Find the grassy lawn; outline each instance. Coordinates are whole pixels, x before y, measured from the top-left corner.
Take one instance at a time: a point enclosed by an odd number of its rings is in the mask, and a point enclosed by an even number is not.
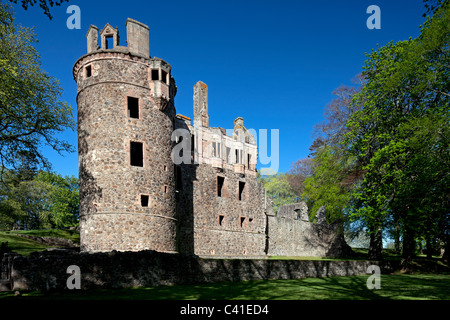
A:
[[[21,297],[16,297],[10,292],[0,292],[0,298],[29,300],[38,299],[103,300],[217,300],[364,300],[450,300],[450,275],[425,274],[409,275],[397,275],[381,275],[381,289],[369,290],[366,285],[369,276],[332,277],[324,278],[311,278],[295,280],[276,280],[217,283],[197,285],[188,285],[166,286],[109,290],[103,289],[81,291],[69,291],[50,293],[33,292],[23,293]]]
[[[45,250],[46,246],[36,241],[18,236],[18,234],[31,235],[29,236],[52,237],[56,237],[69,239],[75,242],[75,243],[79,243],[79,234],[75,231],[54,229],[45,230],[15,231],[4,231],[0,232],[0,242],[8,242],[8,245],[11,250],[18,253],[22,255],[28,255],[32,252]]]
[[[68,230],[64,229],[45,229],[43,230],[33,230],[25,231],[21,230],[9,231],[5,231],[5,233],[12,234],[22,234],[34,236],[47,237],[56,237],[69,239],[75,242],[79,242],[79,233],[76,231]]]

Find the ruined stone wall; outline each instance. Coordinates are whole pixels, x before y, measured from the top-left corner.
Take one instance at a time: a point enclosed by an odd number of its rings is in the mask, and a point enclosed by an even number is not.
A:
[[[345,242],[342,232],[338,224],[314,223],[308,221],[307,214],[307,206],[303,203],[281,206],[276,215],[272,215],[268,216],[267,230],[268,238],[268,249],[267,254],[271,256],[293,256],[316,257],[340,257],[347,256],[351,250]]]
[[[183,188],[179,196],[179,205],[180,223],[179,236],[180,252],[194,253],[198,255],[218,255],[223,256],[232,255],[247,256],[264,255],[266,240],[265,229],[266,225],[265,206],[265,193],[261,184],[253,177],[245,177],[230,170],[214,168],[206,163],[198,165],[182,165]],[[217,177],[221,177],[225,180],[219,197]],[[246,183],[239,201],[239,181]]]
[[[383,273],[393,272],[398,266],[398,262],[392,261],[326,261],[284,260],[261,260],[239,259],[230,260],[210,259],[202,259],[191,255],[160,253],[153,251],[129,252],[81,253],[57,250],[48,252],[36,252],[27,257],[18,255],[6,254],[2,262],[8,265],[11,272],[9,276],[12,290],[62,290],[67,289],[67,280],[69,276],[66,269],[72,265],[79,266],[81,275],[81,289],[104,288],[118,288],[182,284],[193,284],[214,282],[276,279],[297,279],[309,277],[320,277],[362,275],[367,274],[368,265],[378,265]]]
[[[136,57],[130,54],[112,51],[98,51],[80,58],[75,65],[74,74],[78,87],[79,162],[80,190],[80,221],[81,249],[86,251],[137,250],[151,249],[162,251],[176,251],[176,231],[174,173],[171,158],[173,121],[175,110],[172,102],[163,111],[159,101],[155,100],[150,89],[152,82],[149,64],[150,60]],[[143,155],[142,166],[131,165],[131,142],[142,143]],[[128,97],[138,98],[139,118],[130,117],[128,106]],[[148,204],[144,206],[141,201],[143,195],[148,197]]]

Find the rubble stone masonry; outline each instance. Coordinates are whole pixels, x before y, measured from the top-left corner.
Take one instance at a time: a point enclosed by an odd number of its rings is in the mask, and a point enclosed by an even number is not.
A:
[[[123,48],[100,48],[80,58],[76,63],[73,71],[77,86],[79,151],[81,249],[85,251],[136,250],[151,249],[166,252],[176,252],[176,231],[174,173],[171,159],[173,122],[175,111],[173,103],[174,81],[170,76],[170,66],[159,59],[142,58]],[[164,80],[152,80],[152,66],[157,63],[159,67],[155,72],[168,74]],[[165,87],[166,96],[155,96],[150,88]]]

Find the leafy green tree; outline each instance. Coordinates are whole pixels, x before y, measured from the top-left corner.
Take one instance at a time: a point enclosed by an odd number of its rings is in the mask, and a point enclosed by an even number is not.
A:
[[[18,188],[15,189],[13,194],[20,203],[23,211],[24,211],[26,219],[22,221],[22,229],[31,230],[49,228],[50,226],[45,219],[46,213],[46,204],[44,200],[49,191],[49,185],[40,181],[30,180],[32,181],[23,181],[19,183]]]
[[[42,201],[45,205],[42,216],[43,220],[50,225],[57,228],[73,226],[78,225],[79,206],[79,188],[78,179],[72,176],[61,177],[61,175],[47,172],[40,172],[33,181],[43,183],[47,186],[47,192]]]
[[[26,219],[24,211],[22,209],[21,204],[16,198],[11,196],[12,192],[19,183],[17,176],[12,170],[2,170],[2,179],[3,183],[0,186],[0,230],[5,230],[18,229],[19,227],[18,222]]]
[[[25,179],[23,173],[19,170],[13,170],[5,169],[2,174],[3,184],[0,185],[0,204],[2,211],[0,212],[2,224],[1,229],[38,229],[43,226],[41,216],[44,208],[42,200],[47,192],[47,185],[45,184],[36,182],[31,179]]]
[[[5,169],[3,172],[3,179],[4,183],[0,186],[0,229],[4,230],[17,229],[26,229],[59,228],[78,225],[79,205],[78,179],[74,177],[62,177],[61,175],[42,171],[35,175],[33,179],[29,180],[25,180],[19,171]]]
[[[273,208],[276,213],[279,207],[283,205],[291,204],[297,202],[297,196],[294,191],[291,187],[288,180],[288,175],[285,173],[279,173],[275,175],[269,175],[261,177],[260,179],[266,189],[267,195],[271,197],[273,201]]]
[[[353,159],[347,157],[342,154],[342,150],[332,146],[323,146],[316,151],[315,156],[312,161],[314,170],[313,174],[305,179],[305,190],[303,195],[310,209],[310,218],[314,219],[314,214],[318,211],[320,207],[325,206],[326,210],[327,220],[330,223],[346,221],[346,208],[350,200],[350,194],[349,190],[353,187],[354,181],[350,178],[353,165]]]
[[[414,254],[416,238],[424,233],[436,233],[432,227],[441,220],[444,213],[448,212],[448,156],[449,90],[450,86],[449,73],[450,14],[448,4],[435,12],[424,25],[418,38],[389,44],[371,53],[366,63],[364,72],[367,82],[360,93],[355,98],[354,102],[363,104],[363,108],[353,114],[348,123],[350,130],[346,137],[350,152],[356,157],[365,174],[362,182],[354,193],[353,216],[364,221],[370,226],[372,231],[380,233],[386,226],[394,221],[400,226],[403,243],[402,253],[406,262],[410,261]],[[382,243],[377,243],[380,253]]]
[[[424,4],[424,6],[427,10],[423,15],[423,17],[425,17],[429,14],[431,13],[432,14],[436,11],[441,7],[444,6],[449,3],[449,0],[423,0]]]
[[[49,169],[51,165],[41,150],[42,145],[49,146],[59,153],[72,152],[73,148],[69,143],[58,138],[57,134],[68,129],[75,130],[75,123],[71,108],[67,103],[60,100],[62,90],[58,81],[41,69],[39,54],[33,46],[37,41],[32,29],[20,26],[14,23],[14,15],[8,6],[0,4],[0,164],[2,168],[17,168],[18,159],[26,156],[33,160],[40,167]]]

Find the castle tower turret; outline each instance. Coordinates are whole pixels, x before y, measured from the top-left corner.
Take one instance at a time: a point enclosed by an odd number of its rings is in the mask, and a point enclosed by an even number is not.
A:
[[[176,252],[176,209],[174,167],[171,159],[173,122],[175,117],[174,98],[176,94],[175,80],[171,75],[171,66],[163,60],[149,57],[149,28],[140,22],[128,18],[126,25],[127,35],[127,46],[120,46],[118,29],[108,24],[100,31],[100,47],[98,27],[90,26],[87,35],[87,54],[78,59],[73,68],[73,75],[77,85],[80,196],[80,231],[82,251],[135,251],[149,249],[164,252]]]

